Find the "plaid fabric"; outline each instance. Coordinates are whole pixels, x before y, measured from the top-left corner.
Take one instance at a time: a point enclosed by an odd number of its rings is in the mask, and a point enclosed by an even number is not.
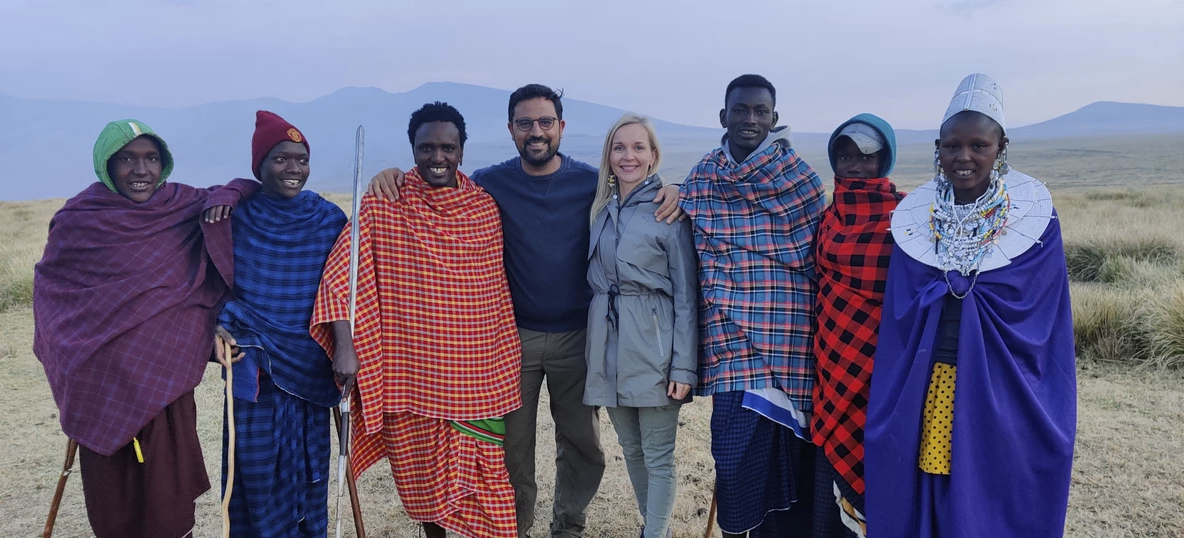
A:
[[[261,381],[258,396],[254,401],[235,398],[236,451],[234,488],[229,507],[232,537],[240,538],[324,538],[328,532],[328,507],[331,434],[328,409],[287,393],[264,377]],[[220,495],[224,494],[227,476],[228,437],[224,423],[222,454],[222,487]]]
[[[233,270],[232,246],[204,238],[201,211],[215,205],[233,205],[252,188],[237,180],[222,189],[195,189],[184,184],[166,183],[145,203],[137,204],[97,182],[67,202],[52,218],[43,258],[35,265],[33,306],[35,326],[33,350],[42,363],[60,415],[63,433],[101,455],[110,455],[130,442],[135,433],[176,399],[197,386],[209,361],[217,305],[226,297]]]
[[[346,222],[346,216],[339,207],[312,191],[304,191],[290,200],[260,194],[252,197],[233,213],[232,222],[235,266],[234,299],[223,307],[217,321],[233,335],[246,356],[234,366],[235,398],[255,401],[262,372],[284,391],[323,407],[334,406],[340,399],[340,391],[334,380],[330,360],[318,343],[311,338],[308,328],[326,260]]]
[[[865,500],[863,494],[857,494],[846,481],[835,477],[829,490],[833,498],[840,507],[840,517],[843,523],[856,538],[864,538],[866,534]],[[837,477],[837,472],[832,471],[832,476]]]
[[[476,420],[502,416],[521,406],[520,383],[521,348],[502,260],[503,246],[497,205],[482,189],[458,172],[458,188],[430,188],[413,169],[408,175],[399,200],[392,204],[369,196],[363,197],[359,225],[358,291],[354,343],[361,366],[357,379],[365,431],[372,434],[382,429],[383,413],[408,412],[423,416],[451,420]],[[350,238],[346,228],[339,239],[327,263],[312,320],[311,333],[332,356],[332,339],[328,322],[348,319],[348,277]]]
[[[504,462],[505,454],[502,447],[459,431],[446,420],[425,417],[410,413],[383,414],[382,429],[378,434],[360,433],[355,436],[352,454],[355,473],[360,474],[385,457],[390,463],[399,497],[409,517],[420,522],[434,522],[454,533],[471,538],[514,538],[518,536],[514,494]],[[355,420],[355,433],[361,430],[360,424]]]
[[[835,492],[837,474],[834,468],[825,456],[818,454],[815,461],[813,538],[858,538],[856,534],[843,523],[842,514]]]
[[[812,335],[815,297],[813,239],[824,201],[822,184],[816,173],[785,142],[778,142],[736,166],[721,148],[711,152],[696,166],[682,186],[680,205],[693,221],[700,268],[700,382],[695,391],[701,395],[768,387],[781,388],[801,411],[808,413],[812,405],[813,365]]]
[[[742,406],[743,392],[718,393],[712,397],[711,436],[711,450],[716,469],[717,522],[722,531],[735,534],[751,531],[750,537],[809,536],[813,514],[812,503],[813,463],[805,452],[813,453],[813,446],[795,436],[792,431]]]
[[[819,290],[816,306],[818,327],[815,342],[818,381],[814,391],[813,440],[824,452],[840,478],[861,496],[864,490],[863,440],[870,379],[893,240],[889,228],[890,213],[904,196],[888,178],[864,180],[836,178],[833,201],[823,215],[816,242]],[[849,500],[862,506],[862,500]]]

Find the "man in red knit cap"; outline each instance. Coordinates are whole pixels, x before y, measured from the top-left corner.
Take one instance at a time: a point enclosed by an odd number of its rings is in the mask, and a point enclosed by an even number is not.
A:
[[[214,351],[223,361],[222,340],[234,343],[234,422],[236,442],[234,485],[229,508],[231,535],[237,538],[324,538],[328,531],[328,476],[331,466],[329,412],[341,399],[328,355],[308,333],[320,278],[329,254],[348,220],[341,209],[314,192],[303,189],[309,176],[309,143],[301,131],[274,113],[258,110],[252,145],[252,167],[258,191],[238,207],[230,220],[213,226],[218,234],[233,234],[234,257],[233,298],[220,312]],[[223,492],[227,481],[227,436],[223,438]]]

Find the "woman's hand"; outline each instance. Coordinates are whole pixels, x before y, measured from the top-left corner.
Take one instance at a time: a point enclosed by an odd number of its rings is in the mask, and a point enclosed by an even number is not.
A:
[[[678,400],[684,400],[689,393],[690,389],[690,385],[671,381],[668,388],[668,396],[673,399]]]

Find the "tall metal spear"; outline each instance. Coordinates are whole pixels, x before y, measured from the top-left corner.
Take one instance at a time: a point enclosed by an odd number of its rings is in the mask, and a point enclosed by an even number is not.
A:
[[[350,225],[349,294],[349,319],[351,340],[355,334],[359,247],[359,216],[360,212],[364,135],[364,128],[360,124],[356,131],[352,210]],[[340,505],[346,474],[346,459],[349,452],[349,433],[351,428],[350,413],[350,393],[343,394],[339,407],[341,417],[339,429],[338,489],[336,503],[336,525],[335,538],[341,538],[341,523]],[[360,514],[358,508],[356,494],[351,486],[351,500],[354,508],[355,520]],[[356,522],[357,529],[361,529],[360,522]],[[353,478],[351,469],[350,478]]]

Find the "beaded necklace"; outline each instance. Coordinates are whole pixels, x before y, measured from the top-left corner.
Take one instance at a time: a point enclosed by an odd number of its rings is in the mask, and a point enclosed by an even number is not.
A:
[[[974,272],[976,282],[978,268],[1004,228],[1011,205],[1006,185],[997,172],[992,170],[991,182],[987,191],[969,206],[956,206],[952,184],[943,177],[938,182],[936,197],[930,207],[930,228],[934,238],[939,266],[943,271],[958,270],[964,277]],[[971,290],[975,283],[971,282]]]

